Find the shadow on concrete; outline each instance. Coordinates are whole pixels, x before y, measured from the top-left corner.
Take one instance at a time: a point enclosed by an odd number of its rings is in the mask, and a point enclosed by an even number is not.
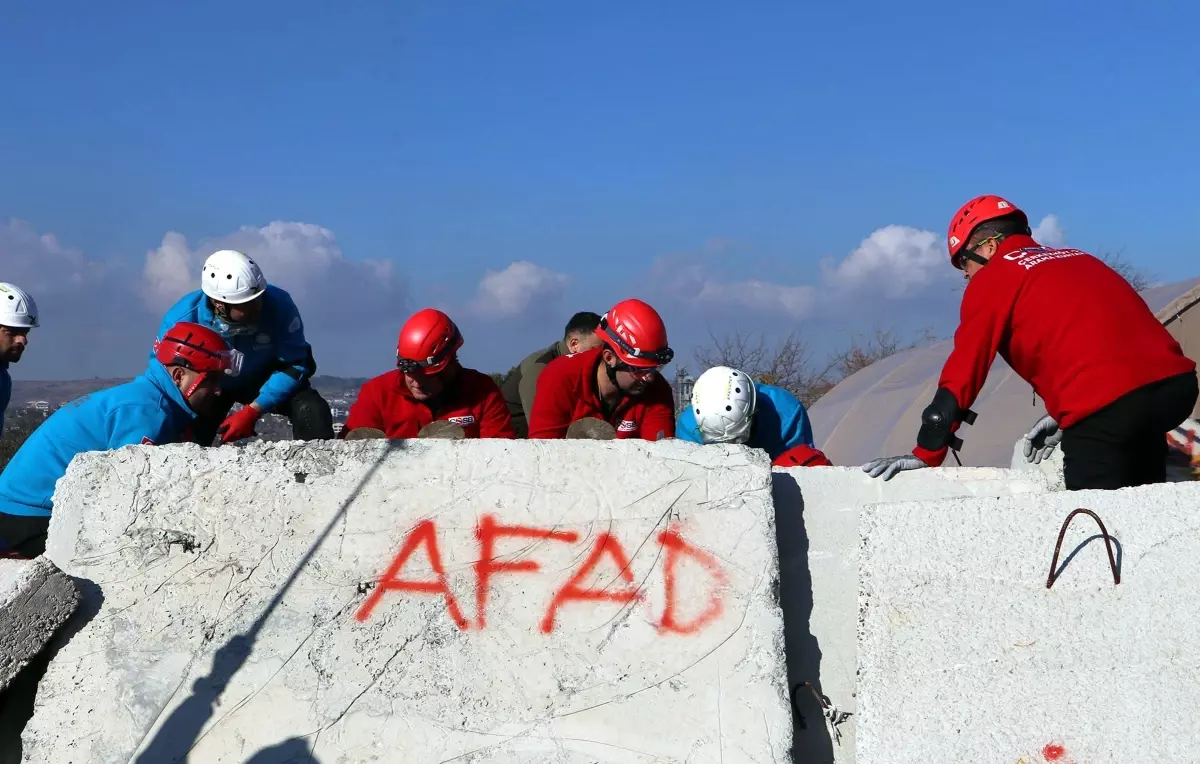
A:
[[[277,745],[262,749],[255,753],[245,764],[321,764],[310,749],[305,738],[293,737]]]
[[[831,764],[834,760],[833,744],[817,694],[823,695],[820,678],[821,649],[811,630],[810,620],[813,609],[812,578],[808,562],[809,543],[803,513],[803,499],[799,487],[791,475],[775,472],[772,476],[780,576],[780,603],[783,614],[788,681],[793,713],[793,760],[805,764]]]
[[[1099,541],[1100,548],[1099,552],[1103,557],[1106,564],[1108,564],[1108,556],[1103,534],[1097,533],[1078,544],[1072,552],[1059,562],[1057,569],[1053,573],[1053,578],[1056,582],[1060,576],[1070,562],[1086,547],[1094,541]],[[1123,559],[1123,548],[1119,540],[1109,532],[1109,538],[1112,542],[1117,574],[1121,574]]]
[[[201,731],[212,717],[215,705],[229,683],[251,655],[257,636],[300,574],[390,453],[407,448],[405,440],[388,440],[379,457],[339,508],[296,566],[288,578],[247,632],[233,637],[214,653],[212,669],[208,675],[197,678],[192,687],[192,694],[173,710],[136,760],[136,764],[173,764],[184,761],[201,736]],[[254,763],[292,761],[284,758],[257,758],[274,750],[273,756],[281,756],[284,749],[276,746],[255,754]],[[306,761],[314,761],[310,752]]]
[[[32,658],[0,695],[0,764],[20,764],[23,750],[21,736],[28,721],[32,718],[38,687],[51,662],[61,649],[99,613],[104,600],[102,588],[90,580],[71,577],[79,593],[79,601],[75,611],[58,629],[41,652]]]

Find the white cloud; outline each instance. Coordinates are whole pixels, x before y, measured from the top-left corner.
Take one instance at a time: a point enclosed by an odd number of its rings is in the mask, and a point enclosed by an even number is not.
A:
[[[1033,238],[1041,244],[1050,247],[1062,247],[1066,242],[1066,237],[1056,215],[1051,214],[1044,217],[1033,230]]]
[[[391,261],[353,260],[345,257],[331,230],[309,223],[276,221],[261,227],[245,226],[230,234],[206,241],[196,248],[190,248],[184,236],[176,232],[168,232],[157,249],[147,253],[143,271],[144,299],[153,310],[163,311],[186,293],[199,288],[200,269],[207,256],[218,249],[229,248],[246,252],[258,262],[269,282],[289,291],[310,326],[318,324],[307,317],[313,316],[344,328],[348,321],[360,318],[402,320],[405,315],[404,286],[394,272]]]
[[[551,271],[530,261],[516,261],[500,271],[488,271],[478,284],[478,295],[468,308],[470,312],[480,316],[497,317],[512,317],[526,312],[530,307],[560,299],[571,280],[568,275]]]
[[[651,280],[666,297],[698,308],[735,307],[796,318],[809,317],[815,312],[835,314],[869,300],[901,300],[928,295],[944,295],[946,286],[961,283],[961,273],[951,266],[943,234],[903,225],[892,224],[876,229],[842,260],[824,259],[819,266],[820,276],[816,284],[788,284],[757,278],[735,281],[725,280],[712,271],[708,263],[715,251],[724,254],[725,247],[713,247],[710,239],[701,252],[660,258],[651,270]],[[1059,247],[1066,239],[1055,215],[1047,215],[1033,232],[1040,243]]]
[[[824,261],[821,266],[823,279],[828,285],[846,292],[881,294],[889,300],[912,296],[936,281],[944,280],[951,266],[942,235],[902,225],[889,225],[876,230],[835,267],[829,267]]]
[[[29,222],[13,218],[6,224],[0,223],[0,280],[15,284],[30,293],[39,305],[52,296],[96,292],[109,273],[104,263],[86,258],[81,251],[64,246],[51,234],[39,234]]]

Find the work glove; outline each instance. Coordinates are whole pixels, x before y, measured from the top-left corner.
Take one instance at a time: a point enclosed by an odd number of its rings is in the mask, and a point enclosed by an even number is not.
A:
[[[1023,436],[1023,452],[1027,462],[1037,464],[1048,458],[1063,437],[1063,431],[1059,428],[1057,423],[1051,416],[1047,415],[1040,419],[1029,432]]]
[[[926,463],[912,453],[896,456],[878,458],[862,466],[862,470],[874,478],[882,476],[886,482],[899,472],[929,467]]]
[[[229,415],[218,428],[217,432],[221,437],[221,442],[225,444],[253,436],[255,432],[255,425],[262,412],[256,407],[252,405],[246,405],[236,412]]]

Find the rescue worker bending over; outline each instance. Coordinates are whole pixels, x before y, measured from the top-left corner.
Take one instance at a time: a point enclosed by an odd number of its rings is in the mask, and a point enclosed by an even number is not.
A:
[[[245,367],[239,377],[225,381],[221,395],[211,400],[212,409],[201,413],[193,427],[195,442],[209,447],[218,433],[223,444],[254,436],[256,422],[266,412],[288,415],[295,440],[332,439],[334,435],[331,408],[309,382],[316,369],[311,347],[305,338],[302,319],[289,293],[267,283],[259,266],[246,254],[233,250],[219,250],[208,257],[203,267],[201,289],[184,296],[165,314],[160,331],[164,331],[179,321],[192,321],[214,329],[245,357]],[[229,414],[234,403],[246,404],[239,411]]]
[[[696,443],[730,443],[743,444],[766,451],[774,466],[830,466],[830,461],[815,447],[810,423],[805,407],[797,397],[783,388],[756,382],[743,371],[723,365],[707,369],[695,382],[690,405],[680,412],[676,425],[677,438]]]
[[[0,475],[0,542],[23,556],[34,557],[44,551],[56,481],[63,476],[74,455],[89,451],[103,451],[137,444],[160,445],[188,440],[188,428],[195,420],[197,411],[219,392],[222,379],[239,374],[242,354],[230,348],[216,332],[199,324],[182,322],[170,327],[154,345],[147,371],[126,383],[84,396],[56,410],[24,442]]]
[[[595,332],[601,316],[591,312],[578,312],[567,322],[563,338],[548,347],[537,350],[525,357],[501,387],[511,415],[516,436],[523,439],[528,433],[527,415],[532,411],[537,381],[541,372],[548,363],[558,357],[577,353],[600,346],[601,342]]]
[[[415,439],[421,429],[435,420],[452,422],[461,426],[467,438],[513,438],[514,434],[510,416],[499,387],[491,376],[461,365],[456,354],[464,342],[458,327],[443,311],[425,308],[411,316],[400,331],[397,349],[397,369],[371,379],[363,384],[356,400],[352,405],[340,438],[357,428],[381,429],[389,439]]]
[[[543,370],[540,376],[529,422],[529,439],[564,438],[572,422],[587,417],[593,417],[607,422],[615,428],[617,438],[639,438],[652,441],[675,436],[674,401],[671,388],[660,372],[673,358],[673,352],[668,345],[666,328],[657,312],[642,300],[630,299],[618,303],[600,318],[597,334],[603,344],[590,350],[554,359]]]
[[[20,361],[27,345],[27,336],[30,329],[38,326],[38,312],[36,304],[31,296],[15,285],[8,283],[0,283],[0,434],[3,433],[6,410],[10,402],[12,386],[9,365]]]
[[[1129,283],[1101,260],[1080,250],[1042,247],[1032,237],[1026,214],[999,196],[980,196],[966,203],[953,217],[947,234],[950,259],[967,280],[954,347],[943,368],[934,398],[925,410],[913,454],[876,459],[862,467],[874,477],[889,479],[898,471],[941,465],[951,447],[957,451],[963,443],[954,434],[961,422],[974,423],[971,409],[997,353],[1034,389],[1048,412],[1028,434],[1027,458],[1035,452],[1042,456],[1060,438],[1064,454],[1065,485],[1068,490],[1118,488],[1165,482],[1167,433],[1188,417],[1198,397],[1196,367]]]

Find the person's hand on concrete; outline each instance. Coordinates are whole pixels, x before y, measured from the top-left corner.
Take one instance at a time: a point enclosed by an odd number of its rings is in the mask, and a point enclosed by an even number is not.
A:
[[[253,436],[255,432],[255,425],[261,414],[260,408],[252,404],[244,406],[239,410],[229,415],[218,428],[217,432],[221,437],[221,442],[225,444]]]
[[[862,466],[862,470],[874,478],[882,477],[886,482],[899,472],[929,467],[926,463],[913,454],[900,455],[875,459]]]
[[[1023,453],[1028,462],[1036,464],[1049,457],[1064,435],[1057,423],[1051,416],[1047,415],[1040,419],[1029,432],[1023,436]]]

